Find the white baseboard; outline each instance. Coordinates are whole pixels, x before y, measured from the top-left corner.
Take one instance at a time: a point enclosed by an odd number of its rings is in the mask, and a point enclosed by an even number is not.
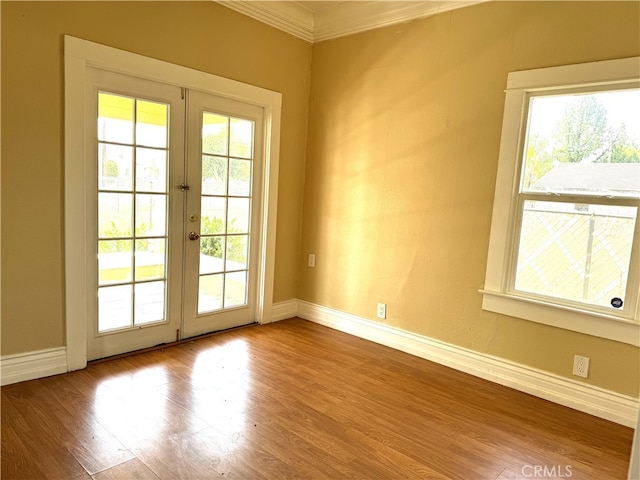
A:
[[[1,385],[7,385],[19,382],[50,376],[67,372],[67,356],[66,347],[54,348],[12,355],[4,356],[0,358],[1,368]]]
[[[297,316],[316,323],[414,355],[535,396],[633,428],[635,427],[639,409],[638,399],[562,377],[557,375],[502,359],[463,348],[413,333],[385,325],[357,316],[304,301],[297,300]]]
[[[297,299],[291,299],[283,302],[274,303],[272,307],[272,322],[279,321],[295,317],[297,314]]]

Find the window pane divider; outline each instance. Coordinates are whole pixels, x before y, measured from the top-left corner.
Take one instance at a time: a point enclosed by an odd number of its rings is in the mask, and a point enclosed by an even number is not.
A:
[[[99,193],[109,193],[128,194],[132,195],[136,194],[145,195],[156,195],[161,196],[159,195],[167,196],[167,192],[160,192],[156,191],[154,192],[150,190],[111,190],[104,188],[98,190]]]
[[[146,283],[151,283],[155,282],[166,281],[167,279],[166,274],[164,277],[160,277],[152,279],[138,280],[134,280],[119,282],[114,282],[99,284],[99,287],[112,287],[119,286],[136,285]]]
[[[531,200],[538,201],[564,203],[593,204],[619,206],[640,206],[640,199],[632,197],[615,197],[605,196],[583,195],[557,194],[535,193],[528,192],[526,193],[520,193],[518,197],[524,201]]]

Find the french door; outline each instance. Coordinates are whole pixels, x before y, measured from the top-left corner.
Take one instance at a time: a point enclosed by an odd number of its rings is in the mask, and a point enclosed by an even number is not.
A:
[[[259,206],[262,146],[262,108],[199,92],[119,74],[91,69],[92,100],[87,116],[90,151],[93,156],[90,171],[95,180],[95,209],[92,244],[97,260],[94,268],[88,269],[96,294],[88,326],[87,357],[95,359],[253,322],[255,318],[257,239],[260,226]]]
[[[254,160],[262,157],[262,141],[256,141],[257,133],[262,131],[262,109],[249,105],[191,90],[188,94],[187,123],[187,173],[188,191],[186,205],[186,231],[184,295],[184,333],[186,337],[253,322],[255,317],[256,277],[259,219],[260,179],[262,175],[261,163]]]

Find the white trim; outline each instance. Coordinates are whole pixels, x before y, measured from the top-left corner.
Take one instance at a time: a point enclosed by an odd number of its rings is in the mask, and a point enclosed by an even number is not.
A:
[[[1,367],[1,385],[6,385],[45,377],[60,374],[67,372],[67,356],[66,347],[53,348],[18,354],[4,356],[0,359]]]
[[[605,85],[626,85],[640,81],[640,57],[620,59],[513,72],[508,75],[496,182],[484,288],[480,290],[483,296],[483,309],[502,314],[633,345],[640,346],[640,290],[638,283],[640,276],[640,264],[637,260],[637,245],[633,249],[630,265],[629,278],[630,291],[626,294],[624,310],[600,313],[593,309],[571,306],[568,302],[535,301],[510,291],[509,281],[514,260],[514,241],[518,220],[518,196],[520,173],[519,169],[526,119],[528,94],[545,90],[590,87]],[[640,221],[636,225],[636,239],[640,228]]]
[[[575,309],[558,305],[548,304],[544,302],[491,291],[482,290],[479,292],[483,295],[482,308],[489,311],[569,330],[579,332],[636,346],[640,346],[640,324],[630,320],[625,320],[603,314]]]
[[[484,2],[485,0],[459,0],[455,1],[422,1],[414,2],[358,1],[342,2],[331,8],[324,9],[317,12],[314,17],[313,41],[318,42],[397,24],[416,19],[422,18]]]
[[[304,5],[294,1],[216,0],[217,3],[309,42],[314,43],[413,20],[488,1],[488,0],[409,1],[400,2],[366,1],[335,2],[331,7],[325,7],[315,12]]]
[[[67,55],[65,51],[65,109],[64,113],[65,129],[65,145],[64,149],[65,161],[64,177],[65,193],[65,289],[67,364],[70,371],[85,368],[87,361],[87,320],[91,315],[90,304],[87,300],[87,268],[88,260],[86,230],[84,226],[87,221],[87,206],[91,204],[87,192],[81,188],[71,188],[71,186],[88,184],[86,164],[83,160],[85,151],[84,118],[85,113],[84,102],[86,67],[86,60],[78,56]]]
[[[343,312],[304,301],[298,300],[298,317],[393,348],[520,391],[587,413],[630,427],[635,426],[639,408],[638,399],[572,380],[550,373],[496,357],[480,353]]]
[[[286,301],[280,302],[273,304],[272,317],[272,322],[274,322],[292,318],[296,316],[298,307],[296,299],[291,299]]]
[[[263,222],[260,249],[264,253],[259,260],[259,275],[258,300],[256,306],[256,318],[259,323],[271,322],[275,264],[275,247],[282,96],[280,93],[177,65],[72,37],[65,35],[65,268],[67,360],[69,371],[86,367],[87,332],[86,319],[90,313],[86,278],[88,262],[86,244],[87,207],[91,204],[89,197],[91,189],[85,187],[92,184],[87,175],[84,163],[85,136],[78,133],[84,131],[86,68],[93,67],[199,91],[256,105],[264,108],[265,134],[265,161],[263,173]]]
[[[242,0],[233,0],[229,1],[221,0],[218,3],[233,10],[309,42],[313,42],[314,18],[313,12],[306,8],[294,2],[248,1]]]
[[[618,83],[637,82],[640,69],[640,56],[627,58],[543,68],[508,73],[507,90],[524,90],[528,91],[566,88],[567,86],[576,87],[594,86],[612,83]]]

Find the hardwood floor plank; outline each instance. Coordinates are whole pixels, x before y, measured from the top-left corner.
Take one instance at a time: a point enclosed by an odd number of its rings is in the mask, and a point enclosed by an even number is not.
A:
[[[162,479],[187,479],[232,478],[265,478],[246,456],[250,453],[242,451],[243,443],[242,436],[226,437],[221,442],[219,433],[211,427],[191,434],[177,434],[169,436],[153,443],[134,448],[135,455],[141,460]]]
[[[57,439],[77,460],[89,474],[95,473],[133,458],[133,454],[101,425],[92,415],[77,415],[78,408],[86,407],[88,404],[78,391],[55,378],[48,378],[39,383],[32,393],[37,396],[39,405],[58,423],[66,427],[57,431]]]
[[[130,480],[160,480],[160,478],[142,462],[137,458],[133,459],[112,467],[92,475],[92,480],[121,480],[125,479]]]
[[[265,409],[253,409],[250,414],[255,428],[249,432],[248,437],[249,441],[255,444],[260,445],[270,454],[291,466],[298,472],[304,472],[303,477],[312,478],[340,478],[345,477],[335,465],[335,459],[327,457],[323,450],[316,445],[298,436],[280,422],[275,421],[272,412]]]
[[[27,434],[23,433],[19,433],[21,429],[15,430],[6,417],[2,419],[2,428],[1,437],[0,478],[39,478],[43,475],[38,464],[34,459],[32,454],[21,438]],[[6,405],[6,400],[2,399],[2,405]]]
[[[71,433],[44,410],[37,395],[33,394],[34,381],[19,384],[10,388],[3,387],[2,408],[2,460],[1,473],[3,479],[12,478],[62,479],[76,477],[86,472],[64,445],[61,439],[73,437]],[[11,424],[15,416],[14,412],[18,412],[25,420]]]
[[[25,383],[2,387],[2,478],[29,479],[51,478],[104,480],[122,478],[163,480],[207,478],[270,479],[307,478],[512,480],[525,478],[538,467],[561,478],[557,467],[570,467],[573,479],[624,479],[628,468],[632,430],[436,364],[299,319],[293,319],[273,324],[237,329],[166,348],[89,365],[85,370]]]

